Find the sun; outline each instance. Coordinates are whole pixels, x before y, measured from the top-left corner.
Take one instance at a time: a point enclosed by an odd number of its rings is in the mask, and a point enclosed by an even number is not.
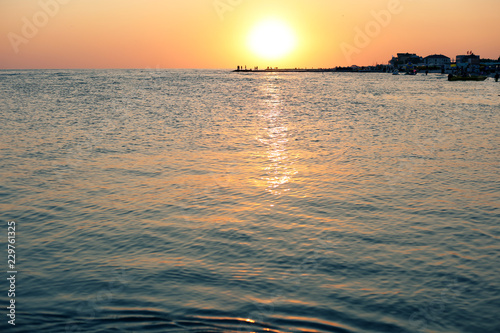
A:
[[[292,52],[296,45],[296,39],[293,30],[285,23],[278,20],[267,20],[259,23],[253,28],[249,36],[248,43],[251,51],[262,58],[269,59],[275,59],[283,57]]]

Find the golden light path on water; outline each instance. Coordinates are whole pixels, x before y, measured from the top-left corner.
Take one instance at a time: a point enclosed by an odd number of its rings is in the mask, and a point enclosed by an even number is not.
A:
[[[266,191],[276,195],[282,194],[290,190],[285,185],[291,181],[293,176],[298,173],[293,167],[293,163],[290,158],[287,145],[289,141],[288,132],[288,128],[283,119],[285,110],[284,109],[280,88],[273,82],[275,78],[273,76],[269,76],[261,89],[263,95],[268,97],[263,103],[265,108],[260,112],[259,116],[263,118],[267,126],[262,134],[257,138],[259,142],[267,146],[267,152],[268,164],[265,169],[266,176],[262,179],[266,184]]]
[[[105,71],[13,71],[0,74],[0,118],[6,121],[0,139],[1,169],[0,204],[7,218],[18,218],[22,230],[23,284],[20,299],[24,332],[100,331],[171,332],[424,332],[496,332],[494,295],[499,294],[499,269],[492,263],[498,250],[498,175],[499,138],[498,87],[493,80],[475,83],[451,83],[441,75],[393,76],[389,74],[245,73],[188,70],[149,72],[134,70]]]

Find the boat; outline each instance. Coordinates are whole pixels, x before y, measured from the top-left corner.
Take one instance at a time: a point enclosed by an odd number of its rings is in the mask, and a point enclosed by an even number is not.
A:
[[[394,70],[392,74],[395,75],[399,75],[399,71],[398,70]]]
[[[451,75],[451,73],[448,77],[448,81],[483,81],[487,79],[487,76],[463,76]]]

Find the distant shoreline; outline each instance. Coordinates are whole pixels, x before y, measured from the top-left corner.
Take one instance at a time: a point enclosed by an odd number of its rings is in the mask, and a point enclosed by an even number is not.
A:
[[[292,69],[279,69],[277,68],[273,69],[268,69],[261,70],[255,69],[240,69],[234,70],[231,72],[248,73],[263,73],[268,72],[266,73],[281,72],[334,72],[337,70],[334,68],[330,68],[322,69],[324,68],[314,69],[302,69],[298,68]]]

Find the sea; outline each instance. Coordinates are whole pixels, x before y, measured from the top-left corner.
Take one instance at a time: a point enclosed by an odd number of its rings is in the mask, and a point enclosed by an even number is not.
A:
[[[499,333],[500,327],[500,85],[490,78],[483,82],[448,82],[445,75],[435,74],[411,76],[376,73],[233,73],[228,70],[179,70],[141,69],[129,70],[0,70],[0,175],[1,238],[0,332],[77,332],[234,333],[238,332],[433,333]],[[15,223],[15,248],[8,253],[8,223]],[[9,296],[10,276],[15,268],[15,296]],[[15,300],[15,327],[11,322],[10,300]],[[8,269],[8,255],[15,254],[15,266]]]

